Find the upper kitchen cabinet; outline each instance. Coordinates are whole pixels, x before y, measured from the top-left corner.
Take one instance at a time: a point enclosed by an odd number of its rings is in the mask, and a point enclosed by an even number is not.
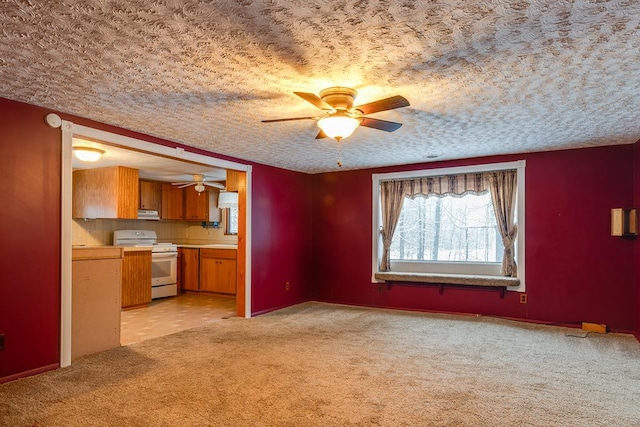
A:
[[[185,191],[185,220],[209,221],[209,190],[207,189],[201,192],[197,192],[193,187],[188,187],[184,189]]]
[[[161,183],[161,219],[170,220],[205,221],[209,221],[209,190],[207,189],[201,192],[197,192],[193,187],[182,188],[176,187],[168,183]]]
[[[161,200],[162,198],[161,207],[161,219],[184,220],[184,193],[183,189],[174,186],[168,183],[161,183]]]
[[[139,177],[138,170],[119,166],[101,168],[77,170],[73,172],[73,189],[72,212],[73,218],[107,218],[136,219],[139,201]]]
[[[139,202],[139,209],[144,210],[153,210],[159,212],[161,208],[162,192],[162,182],[139,180],[139,191],[140,195]]]

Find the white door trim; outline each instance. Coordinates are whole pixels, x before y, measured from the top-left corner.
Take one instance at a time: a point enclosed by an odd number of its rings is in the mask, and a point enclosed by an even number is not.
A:
[[[62,152],[61,169],[61,309],[60,350],[60,366],[65,367],[71,365],[72,281],[72,143],[73,137],[83,137],[121,146],[177,159],[195,162],[215,167],[247,172],[246,193],[247,198],[246,205],[246,248],[245,317],[251,317],[251,223],[252,166],[186,151],[182,148],[165,146],[76,124],[72,122],[62,120],[54,113],[47,115],[47,122],[53,127],[61,127],[62,134],[61,139]]]

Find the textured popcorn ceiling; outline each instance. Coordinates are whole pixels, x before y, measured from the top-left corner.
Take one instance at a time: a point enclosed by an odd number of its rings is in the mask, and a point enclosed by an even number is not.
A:
[[[311,173],[335,170],[339,155],[346,169],[422,162],[435,155],[440,160],[484,155],[632,143],[640,138],[640,1],[573,0],[495,1],[415,1],[241,0],[229,1],[167,0],[163,1],[119,0],[62,1],[4,0],[0,4],[0,96],[67,112],[216,152],[271,165]],[[393,134],[362,127],[340,144],[330,139],[314,140],[318,130],[314,120],[263,124],[260,119],[316,115],[320,111],[291,92],[317,92],[335,84],[358,90],[357,104],[398,94],[408,98],[412,106],[371,116],[405,124]]]

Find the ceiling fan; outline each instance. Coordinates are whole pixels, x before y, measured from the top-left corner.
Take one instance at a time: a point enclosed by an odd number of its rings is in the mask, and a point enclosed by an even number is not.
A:
[[[318,96],[312,93],[300,92],[293,93],[320,109],[325,111],[324,115],[317,117],[303,117],[263,120],[261,121],[265,123],[310,119],[317,120],[320,130],[315,139],[330,137],[338,141],[351,135],[358,126],[363,126],[392,133],[403,125],[399,123],[366,117],[366,115],[378,112],[409,106],[408,100],[398,95],[353,107],[357,93],[354,89],[344,87],[331,87],[321,91]]]
[[[218,182],[207,182],[205,176],[201,174],[192,174],[193,181],[181,182],[174,182],[170,184],[174,185],[179,187],[177,188],[183,188],[188,187],[194,185],[197,192],[201,192],[204,191],[206,186],[212,187],[220,189],[225,189],[226,187],[222,184]]]

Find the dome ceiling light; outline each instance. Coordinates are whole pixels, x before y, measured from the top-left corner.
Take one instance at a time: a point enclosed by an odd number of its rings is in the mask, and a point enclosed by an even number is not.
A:
[[[77,147],[72,147],[73,152],[76,158],[81,161],[88,162],[93,162],[98,161],[105,152],[103,150],[91,147],[75,146]]]

